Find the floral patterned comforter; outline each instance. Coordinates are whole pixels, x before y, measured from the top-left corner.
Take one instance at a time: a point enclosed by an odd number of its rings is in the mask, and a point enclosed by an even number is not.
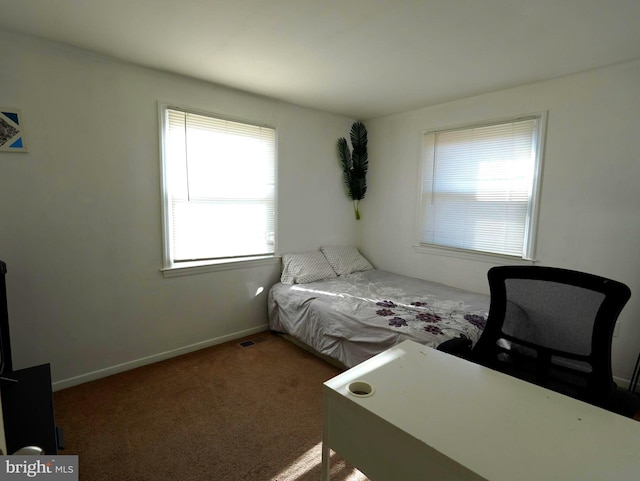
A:
[[[338,360],[349,368],[407,339],[432,347],[452,338],[465,337],[475,343],[484,327],[489,307],[489,296],[470,292],[431,282],[374,269],[336,278],[306,284],[286,285],[278,283],[269,291],[269,320],[271,330],[287,333],[322,353]]]

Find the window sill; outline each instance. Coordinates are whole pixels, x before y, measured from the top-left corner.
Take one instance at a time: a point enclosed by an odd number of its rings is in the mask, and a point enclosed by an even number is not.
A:
[[[534,259],[526,259],[510,256],[496,254],[477,252],[466,250],[434,246],[429,246],[420,244],[412,246],[416,253],[450,257],[487,263],[505,265],[503,264],[516,265],[532,265],[538,262]]]
[[[273,256],[263,256],[261,257],[253,257],[240,260],[224,261],[214,261],[186,263],[161,269],[163,277],[167,278],[199,274],[211,272],[249,268],[280,263],[281,258]]]

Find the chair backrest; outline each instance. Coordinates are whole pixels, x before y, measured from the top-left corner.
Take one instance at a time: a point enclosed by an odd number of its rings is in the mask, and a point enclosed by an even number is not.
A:
[[[619,314],[630,297],[630,289],[622,283],[594,275],[560,268],[529,266],[503,266],[490,269],[488,275],[491,297],[490,310],[485,329],[472,351],[472,358],[476,362],[573,397],[597,403],[605,398],[615,387],[611,372],[611,345],[613,330]]]

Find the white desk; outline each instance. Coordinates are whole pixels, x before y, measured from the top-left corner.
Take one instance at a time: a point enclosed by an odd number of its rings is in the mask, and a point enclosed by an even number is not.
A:
[[[640,480],[640,422],[632,420],[410,341],[405,342],[327,381],[323,388],[324,421],[322,480],[328,481],[329,450],[333,449],[374,481],[475,480],[507,481],[526,480],[537,481]],[[347,391],[353,381],[365,381],[375,389],[370,397],[357,397]]]

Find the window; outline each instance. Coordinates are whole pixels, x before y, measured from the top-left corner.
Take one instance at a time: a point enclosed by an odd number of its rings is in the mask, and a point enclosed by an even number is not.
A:
[[[545,114],[495,123],[424,133],[424,148],[420,219],[420,245],[440,247],[532,259],[534,252],[536,204],[540,175]]]
[[[161,105],[163,162],[164,242],[165,268],[227,262],[274,255],[275,239],[275,132],[273,128],[232,121]]]

